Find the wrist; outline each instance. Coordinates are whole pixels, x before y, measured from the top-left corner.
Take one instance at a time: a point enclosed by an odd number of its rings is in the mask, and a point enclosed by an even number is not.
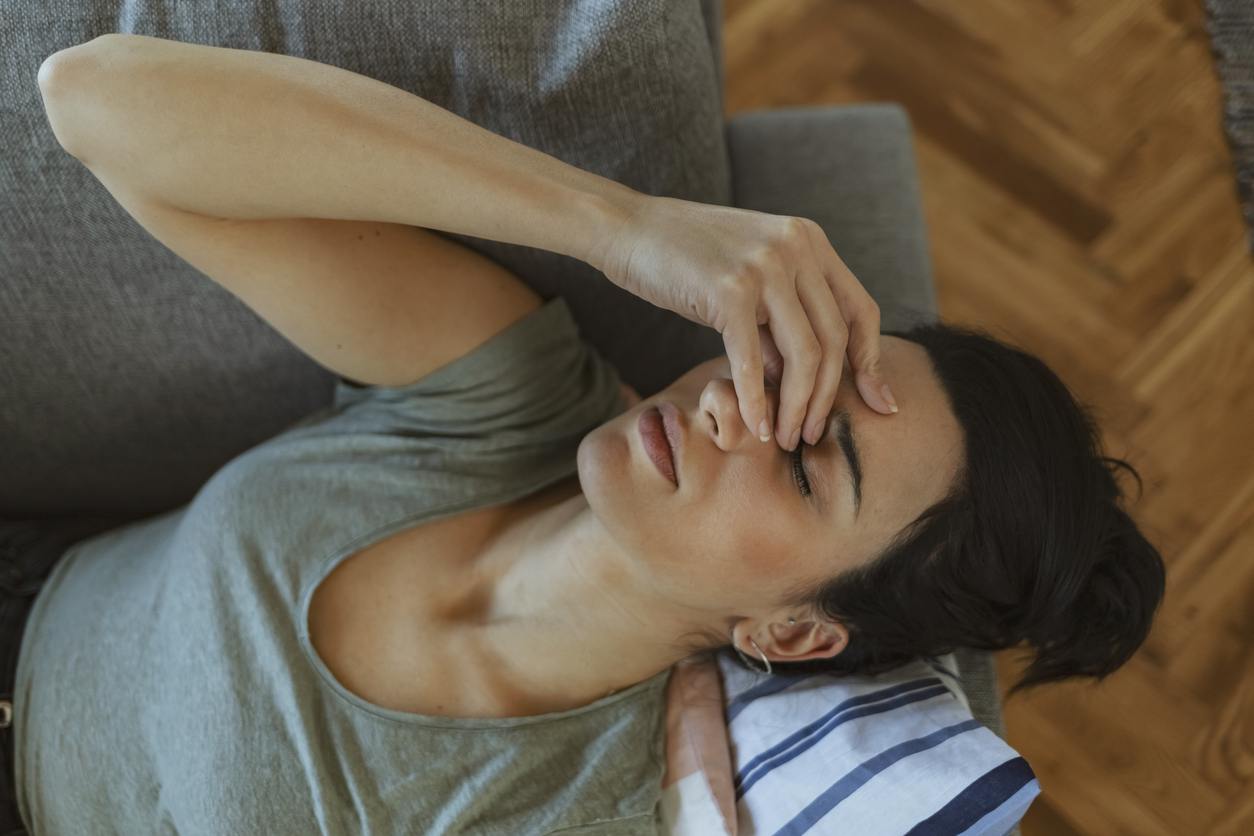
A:
[[[639,210],[640,206],[650,200],[649,196],[618,183],[608,181],[611,187],[587,195],[582,208],[584,218],[588,221],[584,252],[577,257],[604,273],[606,260],[614,242],[631,216]]]

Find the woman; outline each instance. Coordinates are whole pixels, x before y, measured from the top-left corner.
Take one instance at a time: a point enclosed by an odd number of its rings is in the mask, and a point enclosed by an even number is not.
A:
[[[112,34],[51,57],[39,77],[55,135],[155,237],[238,296],[318,362],[344,377],[334,405],[224,466],[187,507],[80,543],[52,571],[24,626],[16,676],[17,796],[31,831],[652,833],[660,767],[660,696],[671,665],[696,651],[731,647],[769,668],[871,671],[957,646],[1008,647],[1026,640],[1040,650],[1022,685],[1113,671],[1141,644],[1163,587],[1161,560],[1118,507],[1119,491],[1087,421],[1057,379],[1037,361],[982,338],[933,327],[881,338],[876,308],[812,222],[645,196],[488,133],[411,95],[357,75],[300,59]],[[729,354],[697,366],[659,394],[629,406],[613,369],[582,342],[560,297],[545,303],[505,270],[426,228],[539,247],[584,259],[625,289],[722,332]]]

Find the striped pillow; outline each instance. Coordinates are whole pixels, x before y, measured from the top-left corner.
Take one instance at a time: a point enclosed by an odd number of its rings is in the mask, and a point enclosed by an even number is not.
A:
[[[747,671],[720,655],[732,763],[737,836],[821,836],[825,834],[889,836],[1003,836],[1018,822],[1041,789],[1029,765],[1012,748],[972,717],[951,656],[920,660],[876,677],[762,676]]]

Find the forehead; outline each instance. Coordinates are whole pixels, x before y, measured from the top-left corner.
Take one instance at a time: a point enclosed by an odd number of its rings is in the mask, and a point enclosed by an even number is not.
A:
[[[886,335],[881,340],[881,364],[900,411],[888,417],[868,408],[856,392],[850,403],[853,429],[863,466],[863,505],[856,528],[879,548],[948,492],[962,462],[962,433],[925,350],[918,344]]]

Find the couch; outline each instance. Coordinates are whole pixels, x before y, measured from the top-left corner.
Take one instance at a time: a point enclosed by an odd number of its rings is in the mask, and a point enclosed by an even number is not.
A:
[[[312,0],[181,2],[174,0],[0,0],[0,352],[0,518],[66,520],[85,535],[180,506],[224,463],[330,401],[334,375],[307,358],[239,301],[153,239],[53,137],[36,84],[37,69],[49,54],[110,31],[134,33],[204,44],[285,53],[343,67],[414,92],[482,126],[645,192],[814,219],[881,307],[886,331],[937,316],[908,115],[894,104],[766,110],[723,119],[720,0],[449,2],[390,0],[359,6]],[[723,352],[720,335],[619,290],[587,265],[554,253],[451,235],[506,265],[543,296],[565,295],[584,334],[646,398],[693,365]],[[991,654],[964,650],[956,656],[977,719],[1004,736]]]

